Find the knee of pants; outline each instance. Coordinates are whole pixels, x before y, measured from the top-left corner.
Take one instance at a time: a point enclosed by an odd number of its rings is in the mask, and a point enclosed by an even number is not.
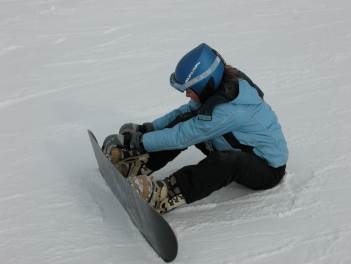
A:
[[[276,187],[282,180],[285,174],[285,173],[281,175],[278,175],[274,174],[274,176],[269,179],[266,179],[264,185],[262,186],[262,190],[266,190]]]

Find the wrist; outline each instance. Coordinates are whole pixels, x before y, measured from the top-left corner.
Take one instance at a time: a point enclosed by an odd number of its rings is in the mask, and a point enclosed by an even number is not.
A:
[[[153,124],[150,122],[145,122],[147,123],[143,123],[141,126],[141,132],[144,133],[150,132],[155,130]]]

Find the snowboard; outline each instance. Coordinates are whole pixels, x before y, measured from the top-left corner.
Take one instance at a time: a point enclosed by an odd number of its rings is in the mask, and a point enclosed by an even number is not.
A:
[[[106,157],[102,151],[94,134],[89,129],[88,132],[92,147],[98,164],[99,170],[106,183],[114,195],[124,208],[128,214],[131,220],[146,240],[155,251],[165,262],[169,262],[175,259],[178,249],[177,239],[172,229],[164,218],[144,201],[134,189],[130,185],[128,181],[115,167]]]

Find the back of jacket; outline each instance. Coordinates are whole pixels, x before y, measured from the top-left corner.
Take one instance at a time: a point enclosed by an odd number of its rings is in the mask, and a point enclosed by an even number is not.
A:
[[[223,135],[231,131],[241,144],[252,146],[255,154],[266,160],[271,167],[278,167],[286,164],[288,157],[288,153],[287,144],[277,117],[269,105],[260,97],[255,89],[245,80],[239,79],[239,94],[235,99],[227,103],[216,106],[212,114],[212,120],[201,120],[196,116],[186,121],[182,122],[171,128],[164,128],[180,114],[197,109],[200,105],[192,101],[153,121],[155,131],[144,134],[143,139],[143,143],[146,151],[151,152],[164,150],[181,149],[203,142],[208,142],[212,144],[215,150],[221,151],[226,150],[234,150],[228,142],[224,139]]]

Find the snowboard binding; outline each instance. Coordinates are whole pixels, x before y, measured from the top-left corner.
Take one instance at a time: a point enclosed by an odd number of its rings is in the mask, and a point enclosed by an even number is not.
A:
[[[175,177],[171,176],[164,179],[155,181],[152,177],[144,175],[139,175],[137,176],[133,176],[128,179],[131,185],[137,192],[140,196],[145,201],[160,214],[164,214],[182,205],[186,204],[186,201],[180,191],[178,186],[176,184]]]
[[[119,148],[114,148],[112,150],[109,158],[112,163],[121,173],[126,178],[139,175],[150,175],[153,171],[146,167],[146,164],[149,158],[149,154],[145,153],[140,155],[134,156],[126,150]]]

